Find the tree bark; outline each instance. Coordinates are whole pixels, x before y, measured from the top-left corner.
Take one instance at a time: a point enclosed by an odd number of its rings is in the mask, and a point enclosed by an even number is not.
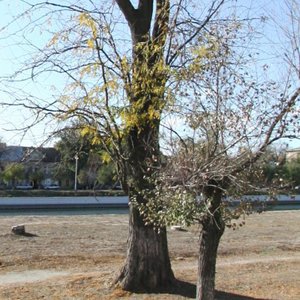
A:
[[[127,248],[127,256],[124,267],[122,268],[119,276],[116,281],[123,289],[133,291],[155,291],[164,289],[172,283],[174,279],[169,256],[168,249],[166,229],[163,227],[159,233],[150,225],[146,225],[136,206],[130,204],[129,223],[129,232]],[[159,158],[158,129],[158,122],[155,127],[153,123],[149,126],[144,125],[139,128],[132,129],[129,134],[127,144],[130,155],[127,166],[128,186],[128,191],[130,200],[134,199],[138,203],[147,203],[148,199],[143,191],[151,191],[154,187],[150,177],[155,175],[154,171],[151,167],[157,163],[155,158]]]
[[[217,252],[220,240],[223,234],[225,229],[225,225],[219,208],[221,201],[222,194],[220,190],[216,189],[210,194],[211,200],[212,198],[211,206],[207,215],[202,222],[202,229],[200,234],[199,245],[198,277],[197,286],[197,300],[215,300],[215,280],[216,266]]]
[[[125,184],[130,200],[135,199],[137,203],[147,203],[148,200],[145,191],[151,192],[154,187],[154,179],[159,168],[160,153],[159,148],[159,127],[161,110],[164,100],[165,76],[159,64],[162,60],[169,13],[169,0],[159,0],[158,11],[155,18],[155,28],[152,39],[150,33],[154,0],[140,0],[136,9],[129,0],[116,0],[127,21],[131,31],[133,48],[132,56],[133,60],[131,85],[127,87],[127,94],[130,104],[129,117],[137,122],[129,123],[126,132],[126,145],[128,153],[128,158],[124,164],[126,176]],[[116,281],[123,289],[133,291],[146,290],[150,291],[163,289],[174,281],[174,277],[171,267],[168,251],[166,229],[162,228],[159,234],[152,226],[146,226],[136,207],[130,206],[130,213],[128,245],[126,262]]]
[[[166,234],[166,230],[163,228],[159,234],[150,226],[145,226],[145,225],[139,213],[135,207],[131,207],[129,227],[128,249],[126,262],[120,273],[117,281],[123,289],[133,291],[149,291],[162,290],[173,283],[174,277],[170,263]]]

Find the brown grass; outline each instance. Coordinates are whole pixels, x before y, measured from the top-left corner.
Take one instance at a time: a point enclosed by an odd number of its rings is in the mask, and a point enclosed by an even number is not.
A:
[[[179,284],[168,291],[155,294],[132,294],[110,286],[122,264],[126,253],[127,225],[128,219],[127,215],[95,215],[91,216],[38,216],[0,217],[0,299],[139,299],[184,299],[194,297],[197,267],[198,228],[196,226],[185,231],[169,231],[169,245],[173,268]],[[218,299],[300,299],[300,211],[283,211],[279,212],[268,212],[261,215],[252,215],[246,219],[246,225],[234,231],[229,229],[225,233],[219,249],[216,284]],[[10,233],[11,225],[25,224],[27,232],[33,234],[26,236],[15,236]]]

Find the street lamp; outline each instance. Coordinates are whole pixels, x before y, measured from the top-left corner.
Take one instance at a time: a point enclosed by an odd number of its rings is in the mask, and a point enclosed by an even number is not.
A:
[[[75,172],[74,187],[74,191],[77,191],[77,183],[78,167],[78,160],[79,158],[77,152],[74,157],[75,161]]]

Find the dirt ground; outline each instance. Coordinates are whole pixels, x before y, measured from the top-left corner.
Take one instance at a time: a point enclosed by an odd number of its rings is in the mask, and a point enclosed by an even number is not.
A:
[[[87,216],[0,216],[0,299],[119,299],[185,299],[195,297],[195,287],[197,268],[198,229],[196,226],[185,231],[168,231],[169,247],[174,273],[179,281],[178,286],[171,290],[155,294],[134,294],[111,288],[111,284],[122,264],[126,253],[127,226],[128,220],[127,215],[91,215]],[[274,211],[248,217],[245,225],[237,230],[227,229],[221,242],[218,259],[216,281],[217,299],[249,300],[254,299],[300,299],[300,211]],[[27,236],[18,236],[11,234],[11,226],[25,223]]]

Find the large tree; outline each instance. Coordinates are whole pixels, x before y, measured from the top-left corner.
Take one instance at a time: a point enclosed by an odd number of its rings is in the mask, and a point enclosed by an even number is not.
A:
[[[38,113],[41,118],[51,116],[66,122],[74,118],[86,124],[82,134],[94,135],[95,139],[102,142],[107,151],[117,164],[121,182],[131,201],[147,204],[148,198],[142,191],[154,189],[154,180],[160,168],[159,131],[163,111],[176,98],[172,91],[172,82],[168,82],[173,68],[184,68],[189,59],[184,57],[184,53],[198,44],[206,26],[213,19],[224,0],[212,0],[207,7],[202,6],[192,10],[199,3],[179,0],[170,5],[170,0],[149,1],[141,0],[136,3],[126,0],[111,3],[83,2],[78,1],[72,5],[54,1],[41,2],[37,4],[26,2],[27,12],[19,17],[32,15],[27,27],[15,33],[14,38],[21,32],[21,38],[28,33],[27,42],[33,34],[28,28],[42,32],[47,31],[47,36],[51,35],[46,46],[29,43],[30,48],[38,50],[37,55],[26,63],[22,69],[17,71],[14,78],[20,81],[41,78],[50,71],[68,83],[59,91],[59,84],[56,88],[57,97],[49,103],[41,102],[32,93],[23,97],[13,105],[20,105]],[[174,281],[168,251],[166,229],[162,228],[159,233],[154,230],[152,225],[145,225],[136,207],[131,205],[127,259],[117,281],[123,288],[131,290],[146,289],[155,289],[167,286]],[[47,26],[43,26],[43,20],[47,20]],[[123,27],[125,19],[128,26]]]
[[[157,232],[153,223],[146,225],[139,208],[154,201],[160,203],[156,193],[156,186],[160,187],[162,166],[159,143],[159,136],[163,121],[172,118],[176,121],[182,120],[195,132],[201,132],[192,144],[205,144],[204,151],[188,152],[195,155],[192,166],[200,166],[190,178],[197,179],[198,191],[202,190],[209,208],[203,222],[201,254],[203,263],[199,272],[198,296],[204,299],[212,299],[214,291],[214,271],[217,246],[224,228],[220,212],[221,196],[233,175],[238,178],[239,171],[251,165],[274,139],[278,139],[272,134],[277,131],[281,137],[285,134],[285,120],[298,95],[298,90],[290,97],[280,96],[274,107],[266,100],[262,101],[263,113],[255,111],[257,98],[265,99],[269,87],[262,87],[262,96],[256,89],[259,85],[245,87],[244,80],[248,75],[236,76],[229,72],[231,66],[237,66],[243,51],[229,52],[228,41],[234,43],[235,29],[241,28],[253,29],[246,18],[234,22],[224,14],[216,15],[225,0],[210,0],[207,7],[197,1],[140,0],[135,2],[127,0],[117,0],[112,2],[80,1],[75,2],[42,1],[37,4],[26,2],[27,12],[19,17],[31,16],[28,24],[8,37],[15,39],[20,35],[31,51],[35,51],[36,55],[25,63],[23,68],[15,73],[10,88],[15,89],[17,81],[45,79],[47,74],[55,74],[65,85],[56,84],[52,101],[41,101],[31,92],[24,96],[19,93],[11,93],[17,98],[14,104],[30,109],[40,118],[52,117],[64,124],[75,118],[86,125],[81,134],[93,135],[95,142],[100,141],[117,164],[122,185],[136,206],[130,205],[130,222],[127,259],[117,281],[123,288],[132,290],[161,288],[173,282],[174,278],[170,265],[165,226]],[[242,131],[235,131],[241,124],[245,124],[250,136],[261,136],[262,145],[253,144]],[[259,120],[260,126],[271,119],[270,127],[250,127],[250,117]],[[236,44],[236,49],[247,49],[245,30],[240,35],[245,39]],[[44,34],[37,44],[30,39],[36,30]],[[241,148],[254,145],[255,151],[249,157]],[[187,164],[182,170],[182,175],[186,174],[186,170],[193,170],[189,165],[190,157],[185,157]],[[162,215],[163,206],[154,205],[158,216]],[[180,137],[181,133],[169,128],[172,133]],[[207,176],[205,171],[209,167],[212,175]],[[44,39],[48,40],[46,46],[41,45]],[[247,87],[252,96],[247,97]],[[212,248],[214,256],[208,256]],[[234,153],[241,155],[235,160]],[[182,113],[178,118],[174,117],[177,113]],[[253,46],[250,38],[248,46]]]
[[[159,127],[161,115],[165,100],[165,86],[167,78],[164,57],[164,49],[168,31],[170,3],[166,0],[156,2],[156,13],[153,19],[154,1],[140,1],[136,9],[130,1],[117,1],[130,29],[132,44],[132,67],[128,70],[131,74],[129,83],[127,78],[125,84],[126,95],[130,106],[125,113],[125,118],[131,118],[125,122],[126,137],[125,142],[127,157],[122,172],[127,179],[122,183],[130,197],[140,203],[148,202],[141,192],[145,189],[152,189],[152,182],[148,179],[154,175],[159,164]],[[159,235],[150,225],[146,227],[136,207],[130,206],[130,223],[127,258],[118,280],[125,289],[139,289],[144,288],[151,289],[170,285],[174,279],[173,273],[171,269],[165,227]]]

